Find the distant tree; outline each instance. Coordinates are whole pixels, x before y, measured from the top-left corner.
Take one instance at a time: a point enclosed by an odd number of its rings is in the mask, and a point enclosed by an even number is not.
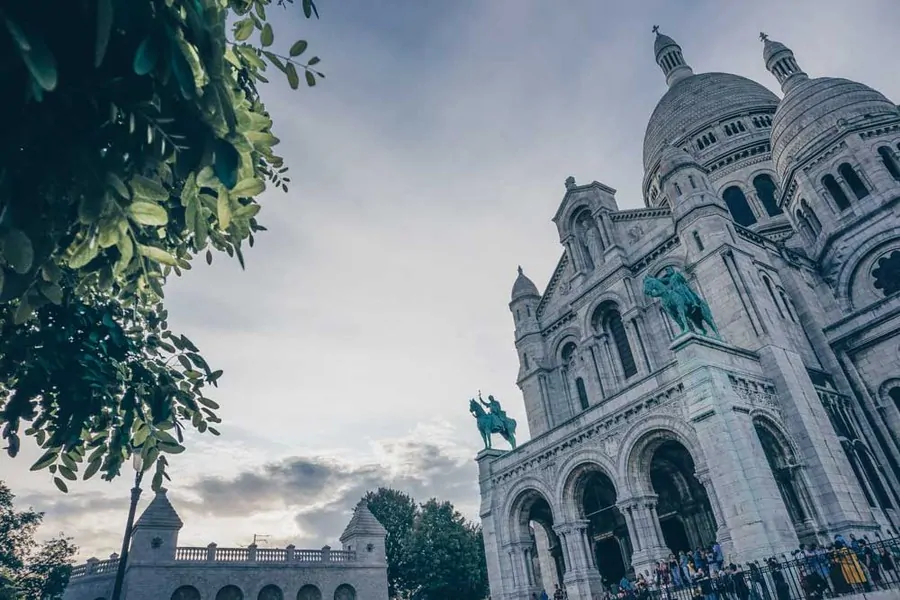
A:
[[[450,503],[432,499],[419,506],[408,494],[389,488],[380,488],[375,492],[368,492],[364,498],[373,514],[388,532],[386,543],[389,590],[392,598],[413,598],[417,600],[481,600],[489,595],[481,527],[467,521]]]
[[[210,368],[190,339],[169,330],[163,299],[166,278],[187,271],[200,253],[211,263],[214,250],[236,257],[243,267],[243,245],[265,228],[255,219],[261,207],[254,199],[269,186],[287,191],[286,167],[272,149],[279,142],[257,88],[270,65],[284,73],[291,88],[316,84],[318,56],[300,62],[308,43],[300,39],[276,54],[271,11],[294,0],[31,0],[0,3],[0,68],[4,85],[4,123],[0,140],[0,426],[9,456],[18,454],[22,429],[46,451],[31,468],[50,470],[63,493],[85,463],[83,477],[115,478],[133,451],[142,453],[146,470],[155,465],[154,490],[167,478],[165,455],[181,452],[185,425],[217,435],[217,404],[203,394],[223,373]],[[319,16],[312,0],[301,0],[305,17]]]
[[[0,480],[0,600],[26,599],[55,600],[61,599],[68,582],[72,567],[72,560],[77,550],[70,538],[60,537],[38,545],[34,537],[44,514],[31,509],[17,513],[13,504],[14,496],[7,486]]]
[[[405,549],[408,544],[415,520],[417,509],[416,501],[405,493],[393,489],[381,487],[376,492],[368,492],[364,497],[371,512],[385,528],[388,532],[385,544],[388,564],[388,573],[389,595],[393,598],[409,590],[408,583],[411,577],[406,560]]]
[[[480,527],[471,524],[448,502],[442,502],[432,499],[422,505],[416,519],[407,549],[407,557],[410,571],[415,574],[413,597],[425,600],[482,600],[488,593],[485,559]]]

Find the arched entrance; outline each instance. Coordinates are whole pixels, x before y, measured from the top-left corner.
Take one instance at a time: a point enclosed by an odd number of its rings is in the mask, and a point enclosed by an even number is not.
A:
[[[544,495],[533,489],[527,489],[519,495],[514,504],[512,512],[513,522],[512,541],[531,542],[531,547],[525,559],[526,576],[529,578],[528,585],[553,589],[556,583],[562,585],[566,569],[562,546],[559,537],[553,529],[554,521],[551,507]],[[549,565],[549,568],[542,568],[542,565]]]
[[[711,546],[716,537],[716,522],[706,490],[696,477],[694,461],[686,447],[675,439],[667,439],[659,444],[653,452],[650,464],[650,480],[653,490],[658,496],[657,511],[665,545],[673,552]]]
[[[584,465],[577,475],[574,498],[580,503],[581,517],[589,521],[587,534],[590,541],[594,564],[606,582],[618,582],[630,568],[632,548],[625,519],[616,505],[617,493],[614,483],[600,468],[593,465]]]
[[[799,540],[803,542],[814,542],[816,538],[810,522],[811,516],[808,510],[802,483],[799,479],[797,469],[797,462],[789,445],[774,426],[760,419],[754,419],[754,427],[763,449],[789,516]]]

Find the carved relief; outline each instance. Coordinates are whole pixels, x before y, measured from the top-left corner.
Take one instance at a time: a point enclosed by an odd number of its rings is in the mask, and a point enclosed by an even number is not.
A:
[[[631,245],[636,245],[644,234],[643,228],[639,225],[635,225],[630,228],[627,231],[628,238]]]

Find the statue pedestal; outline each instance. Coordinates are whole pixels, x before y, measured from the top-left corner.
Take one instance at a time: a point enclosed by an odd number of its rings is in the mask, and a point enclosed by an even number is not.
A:
[[[685,394],[685,416],[693,431],[691,435],[683,440],[692,446],[687,448],[694,461],[695,475],[706,490],[716,523],[717,537],[729,561],[742,562],[753,558],[780,554],[798,546],[798,541],[754,425],[753,419],[758,410],[755,399],[747,399],[740,389],[740,380],[747,377],[766,380],[757,353],[733,346],[723,341],[689,332],[676,338],[670,346],[675,355]]]

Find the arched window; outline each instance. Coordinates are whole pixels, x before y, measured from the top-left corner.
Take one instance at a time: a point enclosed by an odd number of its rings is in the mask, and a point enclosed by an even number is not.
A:
[[[755,224],[757,221],[743,192],[736,186],[731,186],[723,191],[723,198],[735,222],[743,226],[749,226]]]
[[[888,393],[890,398],[892,399],[899,412],[900,410],[900,386],[895,386],[890,389]]]
[[[782,210],[778,205],[775,197],[777,189],[771,177],[765,173],[757,176],[753,179],[753,183],[756,193],[770,217],[782,214]]]
[[[525,370],[530,370],[530,362],[527,353],[523,353],[523,362]]]
[[[625,378],[629,378],[637,373],[636,364],[619,311],[613,309],[607,313],[605,321],[606,329],[609,333],[616,347],[623,370]]]
[[[815,236],[818,236],[821,231],[822,227],[821,223],[817,217],[815,213],[808,204],[805,199],[801,199],[800,203],[801,207],[807,216],[812,229]]]
[[[879,504],[883,508],[893,508],[892,503],[884,486],[875,463],[870,455],[870,451],[868,447],[864,447],[861,443],[857,442],[856,447],[859,460]]]
[[[297,600],[322,600],[323,596],[319,588],[311,584],[307,584],[302,587],[299,591],[297,596]]]
[[[697,246],[698,250],[702,252],[704,250],[704,246],[698,232],[696,230],[692,232],[692,234],[693,238]]]
[[[842,211],[848,209],[850,205],[849,199],[832,174],[827,174],[822,179],[822,183],[828,192],[832,197],[838,209]]]
[[[284,600],[284,596],[282,590],[277,586],[273,584],[270,584],[261,589],[257,597],[257,600]]]
[[[682,195],[682,191],[678,183],[677,182],[673,184],[676,192],[677,197],[681,197]]]
[[[802,233],[809,237],[810,241],[815,241],[816,236],[809,221],[799,208],[796,212],[796,217],[798,225]]]
[[[842,163],[837,170],[847,183],[857,199],[861,199],[869,195],[869,191],[858,174],[849,163]]]
[[[773,287],[768,277],[763,276],[763,280],[771,299],[777,310],[781,318],[785,318],[784,312],[782,310],[776,298]]]
[[[575,380],[577,392],[582,411],[589,408],[589,403],[585,386],[583,379],[579,377]]]
[[[194,586],[186,585],[178,588],[171,594],[171,600],[201,600],[201,596],[198,590]]]
[[[530,305],[526,305],[526,315],[527,317],[531,317],[531,312]]]
[[[886,146],[878,147],[878,152],[881,157],[883,164],[894,179],[900,180],[900,166],[898,166],[897,162],[890,148]]]
[[[696,189],[696,184],[693,175],[689,175],[688,177],[690,185],[691,185],[692,189]]]
[[[516,309],[515,314],[516,322],[519,322],[521,317],[520,310],[518,309]]]
[[[785,310],[787,314],[792,321],[797,322],[792,310],[791,305],[784,291],[779,287],[779,295],[784,305]]]
[[[741,132],[745,132],[746,130],[742,122],[738,120],[737,124],[738,130]]]
[[[336,590],[334,596],[334,600],[356,600],[356,593],[354,588],[348,584],[341,584]]]
[[[215,600],[243,600],[244,597],[241,589],[233,585],[227,585],[219,590],[215,596]]]

